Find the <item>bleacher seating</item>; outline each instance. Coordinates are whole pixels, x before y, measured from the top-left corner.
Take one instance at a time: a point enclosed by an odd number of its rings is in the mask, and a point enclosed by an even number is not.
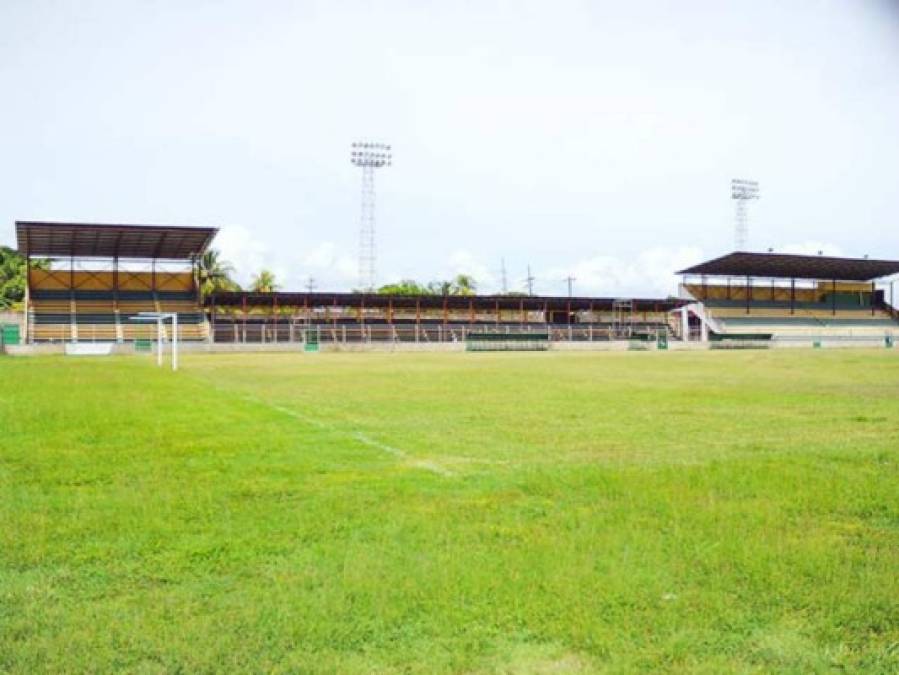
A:
[[[173,273],[157,274],[156,282],[164,285],[161,290],[153,291],[154,279],[150,272],[121,272],[117,288],[111,272],[76,271],[70,275],[32,269],[30,280],[30,301],[29,316],[32,336],[35,341],[59,341],[118,342],[155,338],[156,325],[132,320],[141,312],[173,312],[178,314],[180,339],[189,341],[206,340],[208,335],[207,323],[190,273]],[[171,338],[171,325],[165,328],[167,340]],[[73,288],[64,288],[66,281]]]
[[[745,286],[695,285],[686,285],[685,289],[703,302],[709,317],[715,321],[724,333],[745,333],[772,334],[776,337],[821,336],[846,337],[881,336],[886,332],[899,331],[899,323],[885,308],[878,306],[872,307],[872,298],[869,285],[838,283],[835,295],[831,284],[818,284],[813,287],[796,288],[792,300],[790,287],[777,286],[772,289],[757,287],[752,290],[751,300],[747,303]]]

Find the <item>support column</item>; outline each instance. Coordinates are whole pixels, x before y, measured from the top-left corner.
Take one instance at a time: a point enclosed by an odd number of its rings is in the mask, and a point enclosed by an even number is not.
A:
[[[831,301],[832,309],[832,316],[836,316],[836,281],[832,279],[832,291],[831,295],[832,299]]]
[[[273,292],[272,299],[272,314],[273,336],[273,340],[276,344],[278,340],[278,332],[279,314],[277,302],[277,297]]]
[[[750,306],[752,295],[751,277],[747,275],[746,280],[746,314],[750,314]]]
[[[242,332],[242,342],[246,343],[247,312],[247,301],[245,292],[242,296],[242,325],[243,323]]]
[[[876,316],[875,307],[876,284],[873,280],[871,283],[871,295],[870,299],[871,311],[871,315]]]
[[[23,324],[21,328],[24,343],[30,343],[29,317],[30,305],[30,272],[31,268],[30,261],[30,251],[26,248],[25,258],[26,264],[26,277],[24,301]]]
[[[790,314],[793,315],[795,314],[795,278],[791,278],[791,285],[790,308]]]

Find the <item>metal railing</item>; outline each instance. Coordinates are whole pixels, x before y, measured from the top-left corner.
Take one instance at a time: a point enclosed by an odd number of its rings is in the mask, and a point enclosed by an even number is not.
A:
[[[573,342],[594,342],[616,340],[626,340],[642,337],[646,339],[657,339],[659,334],[670,335],[669,327],[662,325],[639,325],[620,327],[596,325],[476,325],[451,324],[443,325],[376,324],[372,325],[322,324],[311,325],[288,323],[269,324],[255,323],[219,323],[210,328],[215,343],[226,343],[267,344],[316,342],[320,344],[429,343],[441,344],[452,343],[464,343],[469,336],[487,332],[512,334],[531,333],[549,333],[550,341]]]

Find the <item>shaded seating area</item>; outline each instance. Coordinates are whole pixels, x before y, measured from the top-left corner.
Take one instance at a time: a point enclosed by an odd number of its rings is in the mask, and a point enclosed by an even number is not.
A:
[[[669,298],[620,299],[604,297],[568,297],[505,295],[393,295],[361,293],[274,292],[231,291],[214,293],[205,300],[215,342],[233,343],[278,343],[301,342],[311,329],[324,342],[344,343],[361,342],[462,342],[471,334],[543,331],[553,341],[587,342],[630,339],[640,335],[675,335],[678,325],[671,323],[671,311],[686,302]]]
[[[156,339],[155,325],[133,320],[142,312],[174,312],[179,318],[179,339],[189,341],[208,340],[209,331],[196,282],[196,262],[215,234],[215,229],[171,226],[112,225],[16,222],[19,251],[25,256],[28,269],[26,340],[30,342],[130,342]],[[171,339],[171,326],[165,326],[166,339]]]
[[[899,315],[893,303],[892,284],[877,285],[879,280],[899,273],[899,261],[760,253],[736,252],[680,271],[684,276],[680,294],[698,301],[708,317],[711,331],[723,334],[772,334],[775,338],[792,336],[875,337],[899,329]]]

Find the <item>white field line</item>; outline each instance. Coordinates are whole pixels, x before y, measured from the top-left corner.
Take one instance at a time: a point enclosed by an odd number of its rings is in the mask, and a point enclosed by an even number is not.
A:
[[[454,476],[452,472],[434,461],[416,459],[401,449],[379,442],[359,430],[348,434],[355,440],[362,444],[389,454],[402,461],[410,466],[426,470],[447,477]],[[291,409],[278,405],[269,403],[261,399],[243,394],[242,399],[248,402],[262,405],[307,424],[329,432],[338,434],[345,433],[336,426],[308,416]]]

